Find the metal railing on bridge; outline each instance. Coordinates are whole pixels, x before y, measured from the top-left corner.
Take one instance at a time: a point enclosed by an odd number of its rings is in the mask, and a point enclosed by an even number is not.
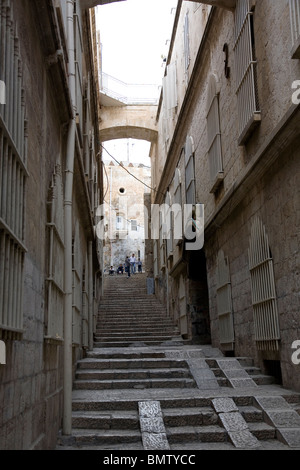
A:
[[[110,75],[103,72],[101,73],[99,78],[100,82],[100,89],[102,93],[123,103],[126,105],[156,105],[158,104],[161,87],[157,85],[153,84],[129,84],[122,81]]]

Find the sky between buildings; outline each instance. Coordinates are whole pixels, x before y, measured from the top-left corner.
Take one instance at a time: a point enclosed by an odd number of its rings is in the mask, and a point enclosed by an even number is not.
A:
[[[103,55],[103,71],[127,83],[138,84],[156,84],[161,85],[164,72],[164,66],[161,56],[168,54],[169,47],[175,15],[177,0],[127,0],[97,7],[97,24],[100,32]]]
[[[104,72],[128,84],[155,84],[161,87],[165,69],[165,64],[162,58],[168,54],[178,0],[127,0],[96,7],[97,28],[100,32],[100,39],[102,47],[102,67]],[[144,141],[122,139],[108,142],[104,144],[105,149],[119,161],[135,163],[142,163],[147,166],[152,165],[149,158],[150,144]],[[106,161],[111,159],[108,153],[104,151],[103,158]]]

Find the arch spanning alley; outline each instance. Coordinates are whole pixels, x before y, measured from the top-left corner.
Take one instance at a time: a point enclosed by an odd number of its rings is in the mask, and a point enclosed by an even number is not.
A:
[[[157,139],[158,132],[156,120],[157,106],[144,105],[134,106],[130,106],[102,107],[101,111],[100,132],[100,139],[102,142],[119,139],[130,138],[141,140],[145,140],[151,142],[155,142]]]

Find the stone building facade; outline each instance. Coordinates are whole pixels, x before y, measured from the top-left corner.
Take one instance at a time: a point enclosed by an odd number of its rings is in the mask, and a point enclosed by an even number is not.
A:
[[[300,339],[299,298],[299,183],[300,169],[299,146],[299,83],[300,74],[299,51],[300,28],[299,21],[299,1],[263,0],[201,1],[179,1],[157,118],[159,133],[157,146],[152,148],[152,184],[157,190],[152,196],[152,204],[192,205],[194,223],[202,222],[194,214],[204,208],[204,244],[202,249],[189,250],[186,238],[169,240],[177,215],[173,215],[172,223],[167,230],[162,221],[158,222],[159,236],[153,243],[153,265],[156,293],[166,303],[183,336],[200,343],[211,342],[227,355],[250,356],[266,372],[272,373],[285,386],[300,391],[299,366],[291,360],[293,342]]]
[[[1,0],[0,5],[0,79],[5,85],[5,100],[1,100],[0,113],[0,331],[1,348],[0,383],[0,446],[1,450],[50,449],[55,447],[58,431],[62,426],[67,435],[69,427],[73,373],[75,363],[92,344],[97,303],[101,292],[101,242],[95,238],[95,211],[102,199],[102,168],[99,162],[100,158],[97,99],[99,95],[95,78],[94,59],[96,57],[93,10],[84,9],[92,5],[87,1]]]
[[[139,256],[143,264],[145,259],[145,219],[147,216],[144,205],[144,195],[150,191],[151,177],[151,170],[142,164],[135,164],[127,162],[119,165],[112,161],[105,164],[105,172],[107,176],[104,186],[104,191],[106,195],[104,200],[105,216],[105,241],[103,249],[103,256],[104,268],[107,273],[111,265],[116,270],[120,264],[124,265],[126,257],[135,254],[137,260]]]

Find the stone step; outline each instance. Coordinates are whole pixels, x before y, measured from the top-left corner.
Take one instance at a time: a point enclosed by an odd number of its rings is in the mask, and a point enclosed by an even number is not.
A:
[[[77,429],[73,429],[71,437],[65,436],[60,436],[58,440],[58,448],[63,447],[70,448],[86,446],[98,446],[106,446],[127,444],[131,444],[135,443],[137,447],[142,449],[142,443],[141,432],[138,430],[115,430],[107,429],[109,430]]]
[[[163,414],[164,422],[166,427],[194,426],[205,426],[214,425],[218,424],[218,418],[216,414],[211,407],[187,407],[185,408],[179,408],[163,409]]]
[[[149,340],[145,338],[141,339],[142,338],[136,339],[132,338],[131,340],[126,340],[126,338],[122,341],[103,341],[94,343],[96,348],[119,348],[133,346],[137,347],[141,345],[150,346],[159,346],[164,345],[172,347],[185,344],[188,345],[192,342],[188,340],[184,340],[183,341],[181,337],[177,339],[169,338],[165,339]]]
[[[153,330],[149,329],[145,331],[146,330],[135,331],[130,329],[126,330],[125,330],[121,333],[114,331],[107,331],[109,330],[104,331],[100,334],[96,332],[94,336],[95,341],[102,340],[104,339],[102,338],[118,339],[126,337],[128,338],[135,337],[148,337],[146,336],[154,337],[158,338],[157,337],[161,338],[162,336],[163,335],[158,335],[158,332],[162,333],[166,336],[171,337],[169,336],[174,336],[174,329],[164,329],[163,331],[159,330]]]
[[[259,375],[251,375],[251,379],[257,384],[255,385],[269,385],[275,383],[275,379],[273,376],[269,376],[261,374],[257,374]],[[227,377],[222,377],[222,372],[218,370],[215,374],[217,378],[218,382],[221,387],[231,387],[231,384]]]
[[[160,379],[153,378],[149,379],[115,380],[75,380],[74,385],[74,390],[96,390],[119,389],[142,389],[149,388],[153,389],[158,388],[195,388],[196,384],[194,380],[189,378],[173,378],[169,379],[164,377]]]
[[[253,422],[255,423],[250,422],[248,424],[250,431],[259,441],[272,440],[276,440],[276,429],[272,426],[271,426],[264,422]]]
[[[109,413],[106,411],[101,412],[97,411],[72,411],[72,424],[73,428],[78,429],[96,429],[135,430],[139,430],[139,418],[137,410],[125,410],[121,411],[116,411]]]
[[[76,375],[76,379],[81,380],[123,380],[135,380],[158,378],[162,379],[183,378],[192,378],[188,368],[181,368],[161,369],[157,368],[153,369],[134,369],[126,368],[128,369],[98,370],[91,370],[81,369],[77,370]]]
[[[101,349],[94,348],[92,351],[87,351],[87,359],[144,359],[146,358],[155,360],[157,358],[166,358],[165,352],[156,351],[140,350],[135,350],[127,351],[123,349],[117,351],[115,350],[108,350],[104,351]]]
[[[154,359],[144,358],[137,359],[131,358],[123,359],[119,358],[113,359],[108,359],[84,359],[78,363],[78,371],[99,369],[103,370],[112,369],[113,371],[118,370],[136,370],[141,369],[144,371],[150,369],[162,369],[169,370],[173,368],[187,368],[187,363],[183,360],[174,360],[162,358],[152,358]]]
[[[239,407],[239,410],[242,415],[247,423],[254,423],[263,422],[263,412],[256,407],[251,405],[247,406],[245,406]]]
[[[142,306],[131,307],[124,310],[120,305],[113,308],[111,307],[103,308],[100,304],[100,308],[98,314],[98,318],[106,320],[112,320],[116,317],[119,319],[125,318],[123,319],[135,317],[140,320],[145,319],[152,321],[155,319],[167,320],[166,321],[170,320],[165,310],[157,307],[149,306],[145,308]]]
[[[124,329],[129,333],[133,334],[136,332],[137,334],[146,332],[153,333],[158,333],[162,331],[165,332],[165,331],[172,332],[178,330],[174,325],[170,324],[162,324],[159,326],[156,324],[141,325],[137,325],[136,327],[128,322],[122,326],[118,329],[116,325],[107,324],[105,328],[97,328],[94,334],[99,334],[103,335],[103,333],[107,333],[111,332],[118,336],[123,334]]]
[[[198,426],[170,427],[166,427],[166,432],[168,440],[170,445],[175,444],[189,442],[211,442],[218,443],[227,441],[227,433],[225,429],[220,426],[216,425],[209,426]]]
[[[123,336],[102,336],[97,338],[96,336],[95,340],[95,344],[97,344],[97,342],[116,342],[120,341],[121,342],[128,341],[132,342],[148,340],[154,342],[161,342],[169,340],[174,336],[170,335],[161,335],[159,336],[148,334],[138,336],[134,335],[136,336],[126,335],[125,332]]]

